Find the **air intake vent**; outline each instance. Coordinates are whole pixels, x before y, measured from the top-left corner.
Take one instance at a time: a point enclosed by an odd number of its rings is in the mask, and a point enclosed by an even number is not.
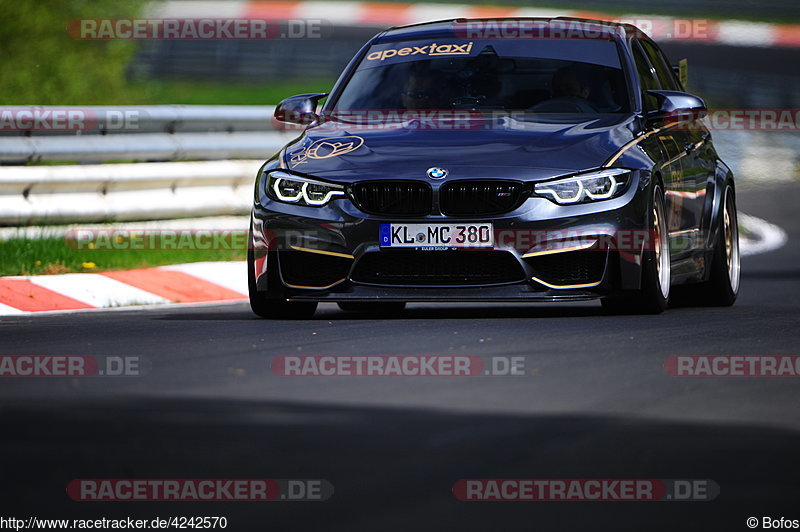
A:
[[[356,264],[351,277],[353,281],[371,284],[394,285],[487,285],[518,282],[525,279],[524,271],[518,261],[511,253],[496,251],[439,251],[386,250],[365,254]]]
[[[601,280],[604,272],[607,255],[606,251],[591,249],[587,250],[558,253],[525,259],[535,271],[536,276],[547,282],[558,285],[593,283]]]

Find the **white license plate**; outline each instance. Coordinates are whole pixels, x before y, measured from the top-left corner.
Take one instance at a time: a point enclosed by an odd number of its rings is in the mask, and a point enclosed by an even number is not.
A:
[[[410,247],[414,248],[423,247],[476,248],[492,248],[494,244],[493,224],[489,223],[443,224],[393,224],[381,224],[380,229],[379,241],[381,247]]]

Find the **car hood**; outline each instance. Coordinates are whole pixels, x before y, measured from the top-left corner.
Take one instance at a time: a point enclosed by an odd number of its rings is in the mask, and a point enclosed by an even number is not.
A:
[[[284,166],[299,173],[344,181],[387,178],[402,179],[426,178],[428,168],[439,167],[448,170],[448,178],[464,178],[491,177],[536,180],[599,167],[633,137],[634,117],[629,115],[606,115],[583,121],[551,120],[520,120],[508,116],[495,119],[491,122],[472,120],[457,124],[451,129],[429,129],[420,121],[398,122],[369,127],[330,120],[309,128],[284,150]]]

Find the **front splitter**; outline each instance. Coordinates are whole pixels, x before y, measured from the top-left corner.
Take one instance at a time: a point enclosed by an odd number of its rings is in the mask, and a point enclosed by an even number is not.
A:
[[[547,302],[595,300],[603,296],[596,292],[575,289],[563,290],[537,290],[529,284],[517,283],[507,285],[451,288],[398,286],[394,287],[349,284],[337,291],[328,290],[316,292],[310,291],[292,291],[287,298],[292,301],[310,301],[327,302],[350,301],[368,301],[379,302],[393,301],[416,302],[511,302],[520,303],[529,302],[536,303]]]

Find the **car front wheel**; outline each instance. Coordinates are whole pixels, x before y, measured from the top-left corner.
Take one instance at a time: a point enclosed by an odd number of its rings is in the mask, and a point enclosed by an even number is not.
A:
[[[671,287],[671,263],[665,209],[664,194],[660,185],[656,185],[653,192],[652,205],[650,216],[650,249],[644,249],[642,260],[642,271],[641,288],[633,293],[620,296],[605,298],[601,301],[604,308],[611,313],[622,314],[657,314],[663,312],[667,306]]]
[[[276,277],[277,271],[267,273],[271,291],[257,291],[255,276],[254,254],[253,250],[249,248],[247,257],[249,300],[252,311],[257,315],[263,318],[274,319],[307,319],[312,317],[316,310],[317,302],[293,302],[287,301],[279,296],[270,295],[279,289],[280,280]]]

